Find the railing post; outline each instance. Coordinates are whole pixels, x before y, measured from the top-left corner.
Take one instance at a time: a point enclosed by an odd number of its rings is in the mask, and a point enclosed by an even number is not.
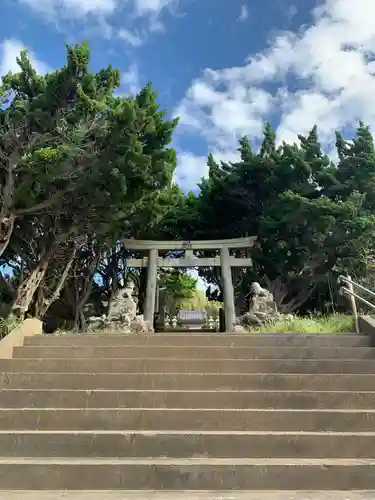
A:
[[[351,278],[348,274],[346,277],[348,281],[347,284],[349,292],[350,300],[352,311],[354,317],[355,327],[356,333],[359,334],[360,332],[359,326],[358,315],[357,307],[355,298],[353,294],[354,290]]]

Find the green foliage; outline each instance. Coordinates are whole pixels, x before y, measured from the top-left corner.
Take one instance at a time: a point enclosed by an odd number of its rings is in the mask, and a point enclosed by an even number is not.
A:
[[[2,94],[13,96],[9,106],[0,111],[0,147],[6,155],[3,172],[12,168],[15,174],[13,178],[14,185],[9,208],[19,215],[26,213],[35,213],[48,207],[63,214],[68,210],[82,215],[82,208],[87,208],[84,215],[86,221],[100,210],[106,210],[108,216],[122,205],[120,213],[125,220],[130,208],[151,191],[161,190],[170,185],[176,161],[174,150],[167,147],[177,120],[164,120],[165,111],[158,111],[157,96],[148,84],[136,98],[113,97],[113,91],[119,84],[119,72],[110,67],[93,74],[89,72],[89,51],[87,43],[73,47],[67,47],[68,57],[66,66],[44,76],[38,76],[23,52],[19,60],[20,73],[6,75],[3,80]],[[94,223],[101,222],[96,215]]]
[[[280,333],[299,333],[303,334],[316,333],[353,333],[355,330],[354,321],[352,316],[343,314],[333,314],[328,316],[312,315],[305,317],[297,317],[293,316],[270,323],[259,328],[254,328],[250,329],[250,333],[261,333],[265,332]]]
[[[340,273],[348,273],[371,288],[375,282],[375,147],[370,129],[360,122],[353,141],[336,134],[338,161],[336,165],[322,152],[316,126],[305,136],[300,135],[296,144],[277,144],[275,133],[270,124],[266,124],[262,143],[256,152],[247,137],[239,140],[239,161],[218,163],[210,153],[207,160],[209,176],[201,181],[199,194],[185,193],[172,181],[176,162],[176,152],[170,145],[178,120],[166,119],[166,111],[160,109],[156,94],[150,83],[134,97],[115,96],[114,92],[120,83],[120,72],[110,66],[94,73],[89,69],[90,53],[87,43],[67,47],[67,60],[63,67],[44,75],[37,75],[24,50],[18,59],[19,71],[5,75],[0,86],[0,264],[12,269],[12,278],[2,280],[1,295],[5,304],[12,302],[15,309],[42,317],[51,305],[54,318],[59,314],[65,323],[83,330],[87,304],[97,312],[104,312],[103,301],[110,302],[118,288],[123,287],[130,273],[126,263],[129,257],[143,257],[124,248],[120,241],[127,238],[150,239],[212,239],[257,236],[255,247],[240,256],[251,256],[254,264],[252,270],[232,269],[237,303],[244,303],[252,281],[258,281],[271,290],[281,312],[326,310],[325,302],[335,309],[333,284]],[[181,307],[216,311],[222,299],[220,269],[200,269],[200,275],[216,288],[206,295],[196,288],[196,279],[179,271],[161,272],[159,282]],[[145,271],[132,271],[140,293],[140,310],[145,286]],[[202,252],[198,255],[215,256],[215,251]]]
[[[175,307],[179,307],[182,302],[193,298],[196,291],[197,279],[190,275],[176,269],[170,270],[162,269],[159,273],[159,277],[158,281],[159,287],[164,289],[166,294],[169,298],[169,302],[173,303]]]
[[[271,288],[281,312],[291,312],[301,307],[320,284],[326,281],[329,272],[347,272],[356,276],[364,266],[363,255],[370,253],[374,247],[375,214],[372,209],[374,196],[375,161],[372,137],[367,128],[360,124],[355,140],[349,143],[338,136],[339,165],[333,165],[321,150],[316,127],[305,137],[299,135],[299,144],[276,146],[274,131],[267,124],[264,131],[264,139],[259,152],[254,152],[246,136],[239,143],[240,162],[217,164],[211,154],[208,158],[209,176],[200,184],[201,190],[198,196],[189,198],[190,209],[186,216],[182,215],[180,234],[189,234],[189,238],[235,238],[252,235],[257,237],[256,246],[250,251],[255,268],[235,276],[237,295],[243,296],[248,292],[251,281],[261,281],[266,287]],[[220,287],[220,278],[215,270],[202,270],[201,274],[211,283]],[[190,213],[194,214],[195,225],[190,227]]]
[[[70,266],[73,271],[80,268],[80,279],[66,276],[67,286],[78,286],[72,308],[81,308],[88,292],[86,279],[96,273],[91,261],[87,268],[69,264],[69,260],[70,248],[79,247],[76,259],[95,248],[94,263],[98,265],[101,253],[109,251],[123,238],[144,234],[147,226],[143,220],[148,219],[148,232],[163,217],[178,192],[171,182],[176,163],[175,151],[169,146],[177,120],[167,120],[157,101],[157,93],[148,85],[134,97],[114,96],[113,92],[120,83],[119,71],[110,66],[96,73],[89,72],[90,54],[88,44],[67,46],[67,64],[62,68],[40,77],[32,67],[25,51],[19,59],[20,72],[4,76],[0,94],[7,105],[0,109],[0,180],[3,185],[0,210],[0,250],[4,263],[15,261],[15,270],[20,277],[15,307],[26,313],[34,297],[38,305],[34,310],[43,312],[46,301],[40,291],[44,281],[55,285],[47,286],[47,295],[54,296],[54,287],[60,288],[60,281],[53,278],[64,272],[64,266]]]
[[[6,336],[17,327],[19,323],[18,319],[15,316],[11,315],[7,316],[9,317],[4,318],[0,318],[0,340],[4,338]]]
[[[203,290],[196,289],[194,296],[187,300],[182,301],[180,304],[181,309],[192,310],[203,310],[207,312],[208,316],[217,316],[219,309],[223,307],[223,303],[218,301],[208,300]]]

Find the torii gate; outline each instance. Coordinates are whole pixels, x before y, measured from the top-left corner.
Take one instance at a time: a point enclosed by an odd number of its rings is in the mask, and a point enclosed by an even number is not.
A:
[[[127,268],[148,268],[147,277],[147,284],[144,313],[144,318],[152,324],[154,319],[158,267],[186,268],[205,267],[220,267],[222,275],[226,331],[231,332],[235,323],[235,313],[234,294],[231,267],[252,267],[252,258],[237,258],[230,255],[229,250],[249,248],[253,247],[256,237],[247,237],[235,239],[183,241],[160,241],[127,239],[122,242],[126,249],[138,251],[148,250],[149,256],[141,259],[128,259]],[[208,258],[194,257],[193,250],[220,250],[219,257]],[[160,250],[164,251],[183,250],[185,255],[181,258],[167,259],[158,256]]]

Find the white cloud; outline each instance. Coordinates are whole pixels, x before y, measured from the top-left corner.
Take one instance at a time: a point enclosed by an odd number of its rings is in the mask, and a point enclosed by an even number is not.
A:
[[[176,3],[176,0],[135,0],[135,7],[136,11],[139,15],[160,13],[161,10],[168,7],[172,7],[172,5]]]
[[[179,0],[16,0],[29,7],[48,22],[54,23],[64,30],[70,25],[66,21],[84,22],[84,30],[99,37],[109,39],[115,34],[133,47],[139,47],[146,41],[149,33],[164,32],[164,26],[160,19],[161,13],[167,9],[172,13],[172,8],[178,5]],[[139,22],[144,25],[140,33],[135,30],[134,26],[139,27]],[[124,25],[117,29],[118,24],[124,18]]]
[[[197,279],[197,289],[199,290],[206,291],[207,287],[206,281],[199,277],[198,270],[194,269],[188,269],[186,272],[186,273],[196,279]]]
[[[175,182],[182,186],[185,191],[192,191],[197,189],[197,185],[203,177],[206,177],[208,173],[207,156],[197,156],[189,152],[179,150],[177,158],[178,160],[174,176]],[[214,148],[212,151],[216,161],[221,161],[228,162],[237,160],[239,156],[237,151],[229,152],[224,152]]]
[[[291,22],[293,19],[298,13],[298,9],[296,5],[292,4],[287,8],[286,12],[286,16],[289,22]]]
[[[73,18],[84,17],[88,14],[105,15],[113,14],[116,8],[132,7],[137,15],[150,15],[159,14],[165,8],[170,8],[179,1],[177,0],[18,0],[27,5],[36,11],[46,15],[61,16],[68,18]]]
[[[138,66],[136,64],[132,64],[127,72],[122,73],[121,78],[121,87],[120,89],[121,93],[130,94],[134,95],[138,93],[141,89],[141,77]]]
[[[134,47],[138,47],[142,45],[144,41],[141,36],[140,37],[137,33],[125,28],[121,28],[118,32],[118,38],[119,38],[125,41],[130,45]]]
[[[239,22],[243,22],[247,20],[249,16],[249,10],[247,5],[245,4],[244,3],[241,7],[240,16],[239,14],[238,20]]]
[[[158,33],[164,33],[166,30],[161,18],[162,13],[167,10],[171,13],[176,14],[177,12],[175,8],[178,6],[180,0],[134,0],[134,13],[136,17],[142,17],[147,19],[147,27],[146,32],[144,38],[146,38],[147,34]]]
[[[88,14],[105,15],[113,13],[117,5],[117,0],[20,0],[20,1],[39,13],[51,18],[60,17],[71,19],[83,17]]]
[[[371,0],[326,0],[313,13],[313,21],[310,26],[302,27],[296,32],[284,32],[278,35],[264,51],[250,56],[242,66],[218,69],[206,69],[199,78],[193,81],[184,98],[176,110],[176,114],[181,116],[180,130],[197,134],[206,140],[208,149],[212,151],[218,150],[227,155],[235,153],[238,139],[245,134],[254,140],[259,139],[265,120],[278,121],[277,134],[279,140],[295,141],[297,133],[307,133],[314,124],[318,124],[323,145],[328,146],[332,139],[334,130],[355,125],[359,119],[375,127],[375,2]],[[188,177],[187,184],[192,185],[198,174],[194,155],[186,153],[188,161],[183,160],[178,178]]]
[[[15,58],[19,57],[21,51],[26,48],[28,51],[28,56],[33,67],[34,67],[38,74],[44,74],[50,70],[47,64],[42,61],[38,60],[33,52],[23,45],[21,41],[12,39],[2,40],[0,47],[0,77],[8,73],[9,71],[14,72],[18,72],[20,69]]]
[[[178,162],[176,170],[175,169],[174,179],[178,184],[183,186],[186,191],[196,189],[198,183],[202,177],[206,176],[208,172],[207,161],[207,157],[201,156],[196,156],[188,152],[180,151],[178,155]]]
[[[203,78],[193,82],[185,97],[174,113],[180,117],[181,129],[185,128],[201,135],[205,138],[210,148],[228,153],[236,150],[238,143],[238,139],[244,135],[257,136],[262,132],[263,124],[263,117],[271,111],[274,98],[271,94],[260,88],[242,85],[234,85],[226,84],[224,89],[221,89],[222,81],[216,82],[216,76],[207,71]]]

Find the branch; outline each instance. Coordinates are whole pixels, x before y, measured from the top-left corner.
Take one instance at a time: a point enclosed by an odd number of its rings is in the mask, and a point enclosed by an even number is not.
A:
[[[288,293],[288,288],[282,281],[280,277],[276,278],[272,283],[267,276],[265,276],[265,280],[269,289],[272,293],[274,297],[275,302],[278,309],[283,307],[282,304],[283,300],[284,300]]]
[[[0,280],[2,283],[7,289],[10,294],[13,295],[15,294],[16,290],[11,284],[3,275],[1,271],[0,272]]]
[[[1,238],[0,241],[0,258],[4,253],[9,244],[13,231],[16,217],[13,214],[7,219],[8,225],[6,234],[5,239]],[[4,219],[0,220],[0,226],[1,228],[1,224],[5,222]],[[2,231],[0,228],[0,233],[1,235]]]
[[[32,207],[24,209],[16,210],[16,216],[21,216],[29,214],[34,214],[38,212],[42,211],[48,208],[55,203],[61,199],[64,195],[73,190],[73,188],[69,188],[60,192],[58,192],[53,195],[49,198]]]
[[[292,312],[303,304],[311,295],[316,288],[316,284],[313,284],[313,285],[303,290],[301,290],[299,294],[287,304],[281,306],[283,310],[284,313]]]
[[[97,254],[94,259],[89,266],[89,271],[85,278],[82,293],[83,291],[82,296],[79,302],[79,307],[81,307],[85,304],[89,297],[92,289],[92,284],[93,278],[96,272],[96,269],[100,260],[101,254],[100,256],[100,251],[101,250],[97,249]]]
[[[75,245],[74,246],[66,266],[62,274],[52,295],[47,299],[43,300],[43,305],[41,309],[41,319],[45,315],[47,311],[51,304],[55,302],[60,296],[62,289],[65,284],[76,255],[77,249]]]

